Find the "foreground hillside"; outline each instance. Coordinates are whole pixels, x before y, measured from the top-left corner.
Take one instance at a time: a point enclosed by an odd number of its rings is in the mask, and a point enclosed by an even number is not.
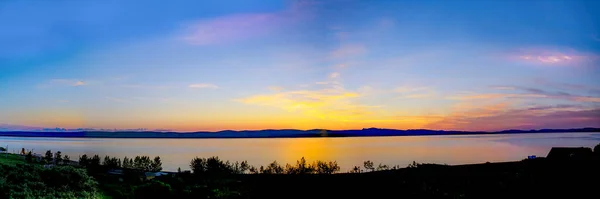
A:
[[[121,161],[107,156],[102,163],[98,156],[80,158],[80,162],[66,161],[48,151],[47,156],[38,160],[29,155],[0,154],[0,198],[527,198],[588,198],[599,195],[597,191],[600,184],[600,145],[597,145],[594,152],[588,148],[562,149],[550,153],[548,158],[537,158],[514,162],[451,166],[443,165],[413,163],[406,168],[390,167],[383,165],[376,166],[368,160],[362,167],[357,167],[348,173],[339,173],[338,163],[317,161],[309,164],[303,158],[293,165],[280,165],[274,162],[266,166],[256,167],[249,166],[246,162],[234,163],[223,161],[216,157],[206,158],[194,158],[190,163],[190,171],[179,171],[175,173],[160,172],[160,158],[151,159],[143,156]]]
[[[292,176],[285,175],[255,176],[245,176],[242,181],[243,185],[243,191],[248,198],[285,198],[292,195],[299,198],[547,198],[585,198],[589,196],[599,196],[597,191],[600,186],[600,174],[598,161],[594,162],[573,162],[565,164],[552,162],[542,159],[530,161],[457,166],[427,165],[421,165],[416,168],[409,168],[397,170],[355,174]]]

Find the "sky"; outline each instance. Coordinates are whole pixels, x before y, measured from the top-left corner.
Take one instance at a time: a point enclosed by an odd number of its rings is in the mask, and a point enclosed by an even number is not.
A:
[[[467,0],[446,1],[304,0],[282,0],[156,1],[152,0],[28,1],[7,0],[0,3],[0,127],[90,128],[127,129],[136,128],[199,131],[275,129],[351,129],[370,128],[468,130],[485,130],[600,127],[600,2],[572,0],[481,1]]]

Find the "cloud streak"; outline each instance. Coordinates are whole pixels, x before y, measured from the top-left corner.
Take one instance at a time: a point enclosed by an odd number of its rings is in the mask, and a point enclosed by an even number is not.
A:
[[[516,60],[521,62],[534,64],[545,65],[575,65],[589,62],[593,62],[597,60],[598,56],[590,53],[579,52],[572,49],[541,48],[531,48],[529,49],[522,49],[510,55],[510,59]]]
[[[200,83],[198,84],[192,84],[188,85],[189,88],[196,89],[215,89],[220,88],[216,85],[207,83]]]
[[[458,111],[444,117],[440,120],[426,125],[425,128],[440,129],[467,130],[485,130],[490,131],[512,129],[529,129],[552,128],[567,128],[596,127],[600,126],[600,109],[584,109],[577,106],[566,105],[548,106],[533,107],[531,108],[511,109],[503,105],[495,104],[486,107],[468,110]]]
[[[80,86],[84,86],[88,84],[87,83],[81,80],[67,79],[52,79],[51,81],[53,84],[64,85],[76,87]]]
[[[284,10],[276,12],[255,13],[235,14],[200,20],[189,24],[185,29],[182,38],[186,43],[193,45],[209,45],[227,43],[255,38],[264,36],[288,26],[295,24],[304,18],[308,9],[316,4],[312,1],[305,0],[297,1],[288,8]]]
[[[551,91],[535,88],[525,87],[500,86],[502,87],[511,89],[500,89],[503,90],[509,90],[520,91],[523,93],[492,93],[474,94],[470,94],[454,96],[451,96],[447,99],[458,100],[477,100],[488,99],[511,98],[539,98],[554,99],[571,101],[580,102],[600,102],[600,97],[593,96],[589,96],[577,95],[561,91]]]

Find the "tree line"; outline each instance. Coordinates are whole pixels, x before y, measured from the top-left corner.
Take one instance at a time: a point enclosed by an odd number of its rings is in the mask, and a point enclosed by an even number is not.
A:
[[[275,161],[265,166],[255,167],[250,165],[245,161],[232,163],[228,161],[223,161],[215,156],[208,158],[201,158],[197,157],[191,160],[190,167],[194,174],[202,175],[219,174],[332,174],[340,171],[340,167],[336,161],[331,162],[321,161],[316,161],[312,163],[307,163],[306,159],[303,157],[294,164],[287,164],[284,166]]]
[[[248,164],[247,161],[237,162],[224,161],[215,156],[207,158],[202,158],[196,157],[190,161],[190,169],[197,174],[332,174],[340,171],[340,167],[336,161],[324,161],[318,160],[308,164],[304,156],[294,164],[290,164],[282,165],[275,161],[265,166],[256,167]],[[133,158],[124,157],[123,159],[115,157],[106,156],[102,158],[98,155],[89,156],[85,154],[79,157],[78,165],[87,168],[97,168],[101,166],[110,169],[131,169],[145,171],[157,172],[162,170],[162,161],[158,155],[152,159],[148,156],[137,156]],[[40,163],[46,164],[67,165],[73,163],[68,155],[62,156],[61,150],[53,154],[51,150],[47,150]],[[356,166],[348,172],[355,173],[400,169],[401,167],[397,165],[392,167],[382,164],[375,166],[372,161],[365,161],[363,167]],[[26,153],[26,162],[36,162],[36,160],[30,152]],[[414,163],[408,167],[418,165]],[[181,172],[180,167],[177,171]]]
[[[51,150],[47,150],[45,154],[39,161],[44,164],[66,165],[71,164],[71,162],[69,155],[62,156],[62,155],[61,151],[56,151],[58,152],[54,153],[53,154]],[[25,160],[29,163],[33,163],[38,162],[37,158],[34,157],[31,151],[30,151],[26,153],[24,151],[24,149],[22,149],[22,154],[25,154]]]
[[[92,167],[98,167],[103,166],[110,169],[115,169],[119,168],[140,170],[145,171],[157,172],[162,170],[162,163],[159,155],[152,159],[148,156],[137,156],[133,158],[124,157],[122,161],[120,158],[115,157],[105,156],[102,162],[100,156],[96,154],[90,158],[85,154],[79,157],[79,165],[87,168]]]

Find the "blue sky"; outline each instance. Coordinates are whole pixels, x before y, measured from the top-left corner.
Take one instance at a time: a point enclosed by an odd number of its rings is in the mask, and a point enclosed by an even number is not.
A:
[[[234,1],[1,1],[0,7],[0,58],[0,123],[5,126],[120,128],[172,129],[182,131],[236,129],[293,128],[305,129],[318,128],[340,129],[369,127],[477,130],[493,130],[511,128],[563,128],[600,126],[600,16],[600,3],[592,1],[390,1],[327,0],[264,1]]]

